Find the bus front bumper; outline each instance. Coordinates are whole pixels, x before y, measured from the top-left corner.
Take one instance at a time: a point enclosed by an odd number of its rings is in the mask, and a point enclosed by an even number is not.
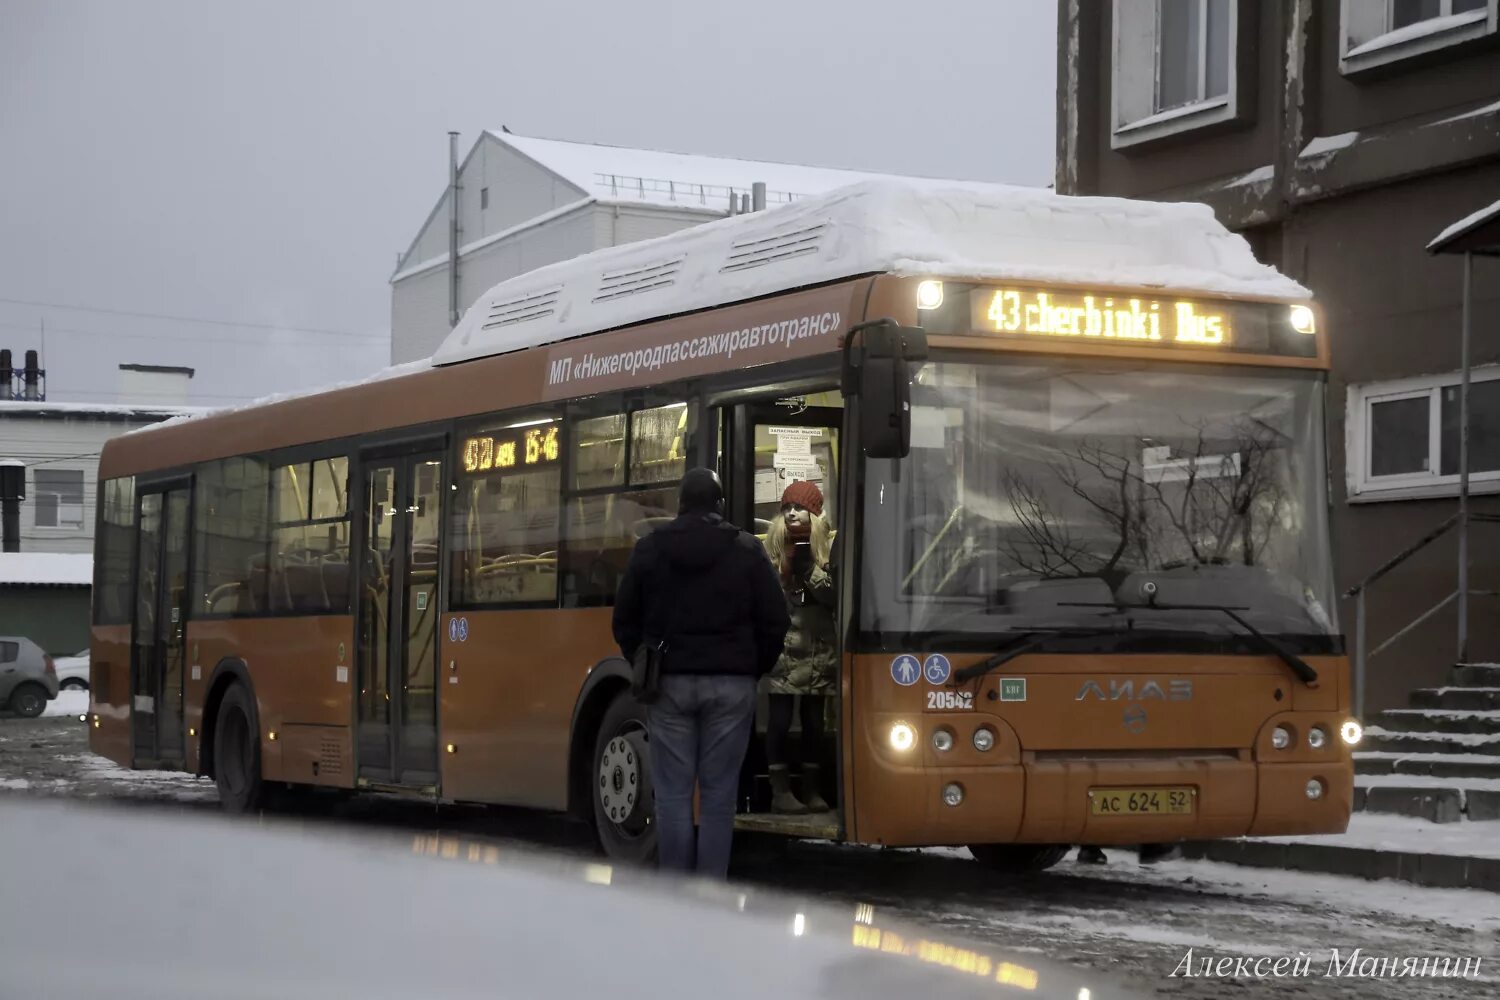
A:
[[[1344,832],[1352,809],[1353,767],[1348,757],[1321,762],[1263,763],[1235,758],[1181,758],[1125,761],[1034,760],[1011,766],[891,769],[881,777],[890,783],[872,806],[858,806],[857,840],[894,846],[951,845],[1016,842],[1109,845],[1239,837]],[[1130,812],[1132,792],[1137,802],[1151,797],[1152,805],[1183,810],[1178,812]],[[961,802],[951,806],[944,794],[955,784],[961,789]],[[1307,791],[1316,782],[1316,798]]]

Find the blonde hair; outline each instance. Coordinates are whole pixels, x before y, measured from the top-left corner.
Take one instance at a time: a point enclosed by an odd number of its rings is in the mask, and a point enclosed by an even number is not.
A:
[[[786,556],[786,541],[787,531],[784,514],[778,513],[770,523],[764,542],[768,556],[781,574],[786,575],[789,571]],[[811,531],[810,541],[815,565],[826,568],[830,560],[832,540],[828,520],[822,515],[812,515],[809,511]]]

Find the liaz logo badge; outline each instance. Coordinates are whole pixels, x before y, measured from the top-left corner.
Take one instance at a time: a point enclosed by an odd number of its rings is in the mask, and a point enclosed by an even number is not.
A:
[[[1093,699],[1103,701],[1135,701],[1158,700],[1183,701],[1191,700],[1193,696],[1192,681],[1183,679],[1168,680],[1165,690],[1157,680],[1148,680],[1138,686],[1134,680],[1109,680],[1107,688],[1095,680],[1086,680],[1075,696],[1075,702]]]

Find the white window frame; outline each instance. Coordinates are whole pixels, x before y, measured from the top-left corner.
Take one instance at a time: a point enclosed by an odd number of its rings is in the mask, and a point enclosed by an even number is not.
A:
[[[1460,384],[1460,372],[1351,385],[1347,388],[1346,430],[1346,482],[1348,499],[1350,503],[1457,496],[1460,476],[1456,474],[1441,475],[1441,452],[1442,391]],[[1370,475],[1372,419],[1370,410],[1374,404],[1421,397],[1429,398],[1428,471],[1374,477]],[[1500,470],[1470,473],[1470,493],[1475,494],[1500,493]],[[1500,380],[1500,366],[1487,366],[1471,370],[1471,385]]]
[[[1488,0],[1484,8],[1452,17],[1452,0],[1441,0],[1441,15],[1400,29],[1393,29],[1394,0],[1341,0],[1340,23],[1340,71],[1347,75],[1387,65],[1494,34],[1500,21],[1500,0]],[[1451,18],[1451,23],[1435,23]]]
[[[86,470],[48,466],[43,470],[33,469],[30,483],[33,528],[43,531],[72,534],[83,531],[90,526],[90,510],[87,502],[88,486],[88,476]],[[76,505],[65,503],[59,498],[56,505],[57,511],[57,520],[55,524],[43,524],[39,522],[36,499],[44,491],[38,486],[36,471],[77,472],[80,478],[80,503]],[[71,513],[75,506],[78,519],[76,523],[64,519],[63,513],[66,509]],[[56,495],[53,491],[47,490],[48,495]]]
[[[1238,55],[1240,0],[1228,0],[1227,92],[1186,105],[1156,112],[1159,68],[1158,45],[1161,0],[1112,0],[1112,115],[1111,146],[1116,150],[1239,118],[1240,99]],[[1206,86],[1206,44],[1200,48],[1200,86]],[[1207,33],[1207,11],[1200,20],[1200,31]]]

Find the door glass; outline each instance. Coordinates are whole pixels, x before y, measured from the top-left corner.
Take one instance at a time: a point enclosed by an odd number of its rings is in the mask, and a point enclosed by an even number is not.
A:
[[[182,730],[186,616],[188,587],[189,493],[185,488],[166,493],[165,525],[162,537],[162,575],[165,584],[161,592],[162,606],[157,616],[158,644],[157,655],[160,659],[160,698],[158,716],[158,756],[166,757],[182,752]]]
[[[162,508],[160,493],[141,495],[139,514],[139,545],[136,574],[134,644],[134,677],[132,707],[132,718],[137,750],[149,756],[154,754],[157,674],[154,652],[157,635],[156,622],[160,557]]]
[[[363,569],[359,615],[358,668],[359,695],[358,706],[361,768],[388,769],[390,765],[390,703],[388,679],[388,658],[391,611],[391,575],[393,567],[393,537],[396,524],[396,469],[392,466],[377,466],[366,470],[364,488]]]
[[[815,483],[824,495],[824,512],[830,528],[838,527],[833,503],[838,493],[838,440],[841,411],[834,408],[816,407],[786,418],[778,416],[759,418],[754,426],[755,448],[753,499],[754,531],[763,533],[778,513],[783,492],[795,480]]]
[[[436,772],[436,741],[437,591],[442,491],[444,484],[440,459],[420,459],[407,462],[408,502],[403,513],[405,542],[404,637],[400,746],[402,771]]]

